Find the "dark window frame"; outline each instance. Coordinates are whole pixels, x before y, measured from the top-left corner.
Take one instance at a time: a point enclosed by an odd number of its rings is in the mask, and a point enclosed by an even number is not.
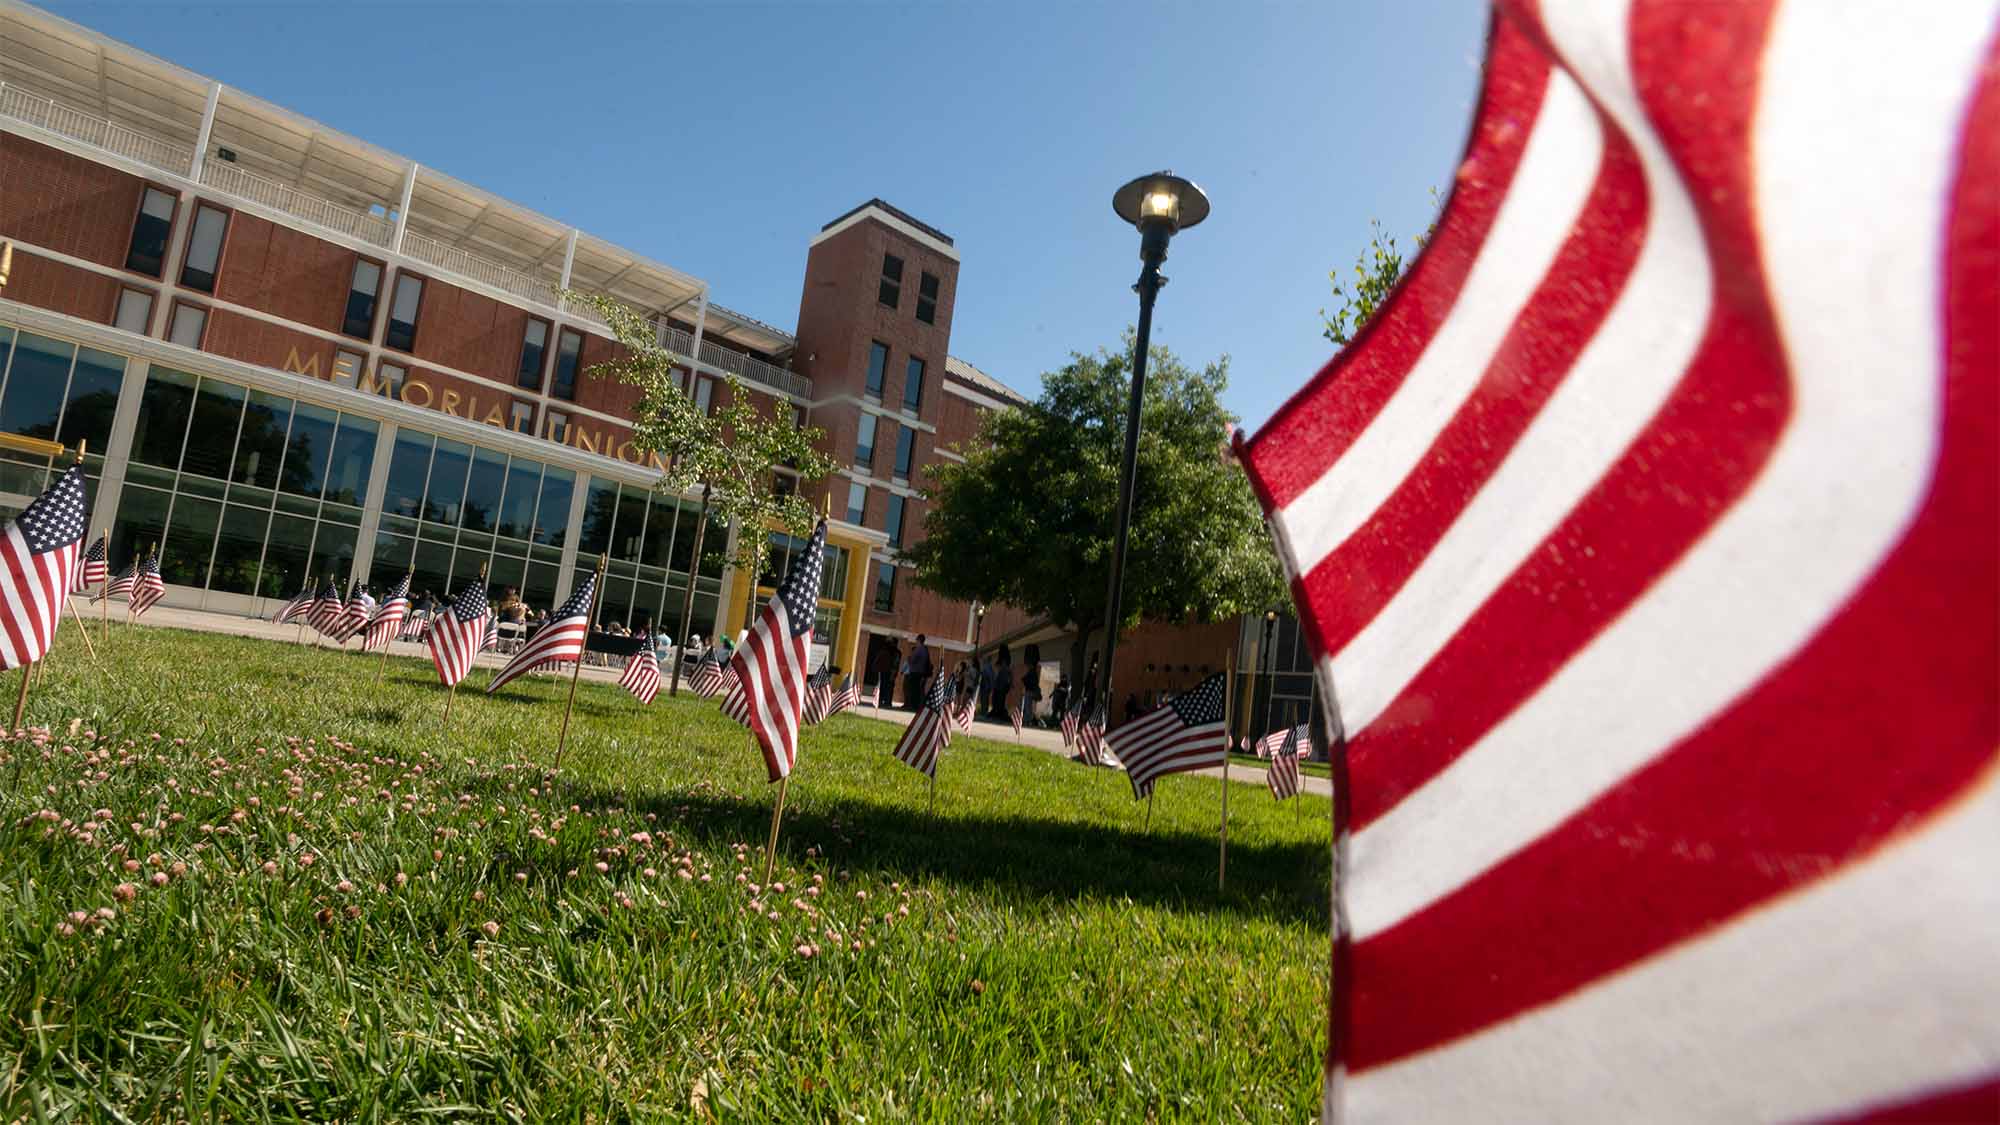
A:
[[[914,470],[916,435],[916,428],[905,425],[899,425],[896,455],[892,476],[897,479],[909,481]]]
[[[864,380],[864,394],[873,396],[879,401],[883,394],[886,382],[886,371],[891,353],[889,345],[881,341],[871,339],[868,364]],[[879,354],[881,361],[880,368],[874,362]]]
[[[164,282],[165,265],[171,251],[174,228],[179,216],[179,210],[182,200],[178,190],[150,181],[141,181],[141,188],[128,229],[128,249],[123,268],[126,272]],[[165,221],[167,225],[166,233],[161,245],[160,266],[157,272],[150,272],[133,266],[131,262],[140,219],[144,214],[144,207],[149,190],[159,192],[170,200],[170,209]]]
[[[878,562],[879,568],[871,603],[874,611],[885,613],[894,612],[896,582],[895,578],[896,568],[892,562]],[[886,576],[887,582],[882,581]]]
[[[922,358],[912,355],[906,358],[906,369],[903,402],[903,409],[907,412],[917,412],[921,406],[923,395],[924,381],[927,375],[927,365]]]
[[[396,271],[395,282],[391,287],[389,304],[385,315],[382,347],[415,357],[415,347],[421,331],[421,320],[423,305],[428,293],[429,276],[400,268]],[[405,279],[416,282],[419,287],[416,312],[410,323],[408,347],[400,346],[392,340],[395,330],[395,298]]]
[[[881,274],[878,286],[878,304],[893,309],[900,308],[900,292],[904,262],[902,258],[885,252],[881,268]],[[890,269],[893,262],[894,270]]]
[[[858,417],[870,419],[872,427],[866,447],[861,444],[861,424],[858,419],[855,436],[855,451],[853,461],[855,466],[873,469],[877,440],[880,435],[880,418],[871,412],[862,411]]]
[[[149,336],[153,314],[157,307],[158,292],[148,287],[129,284],[121,284],[113,296],[111,314],[107,324],[122,331],[134,331],[118,324],[119,313],[126,293],[138,294],[146,300],[145,325],[135,331],[138,335]]]
[[[565,326],[558,328],[547,392],[550,397],[570,402],[575,402],[576,387],[584,371],[583,351],[585,342],[584,333],[575,328]],[[563,361],[562,344],[564,339],[572,336],[577,339],[576,361],[565,393],[561,375],[561,368]]]
[[[373,342],[375,331],[375,323],[381,311],[382,284],[391,275],[387,262],[357,252],[350,274],[349,289],[342,313],[341,334],[353,339]],[[355,279],[363,263],[374,265],[377,270],[376,291],[371,300],[366,331],[358,333],[351,330],[353,300],[356,294]]]
[[[174,342],[174,326],[182,309],[187,308],[198,311],[203,316],[202,325],[197,342],[192,345],[196,350],[206,350],[206,335],[212,325],[213,306],[178,296],[174,298],[167,322],[165,338],[168,342]]]
[[[918,320],[927,324],[935,324],[936,307],[941,286],[941,282],[938,276],[920,270],[920,283],[915,315]]]
[[[907,498],[900,493],[891,491],[884,512],[884,531],[890,546],[900,548],[903,542],[903,537],[907,520]]]
[[[235,210],[202,198],[196,198],[184,242],[177,283],[179,287],[215,296],[220,280],[220,273],[226,257],[230,237],[233,231]],[[209,283],[206,287],[190,281],[189,272],[192,267],[190,258],[203,210],[218,212],[223,216],[222,234],[217,243],[214,266],[208,273]]]
[[[550,343],[555,327],[552,321],[542,317],[529,315],[524,320],[520,351],[517,355],[516,370],[516,387],[539,392],[548,378],[549,360],[551,353]],[[527,375],[523,365],[527,356],[529,325],[540,324],[544,327],[544,339],[540,345],[541,353],[532,383],[524,381]]]

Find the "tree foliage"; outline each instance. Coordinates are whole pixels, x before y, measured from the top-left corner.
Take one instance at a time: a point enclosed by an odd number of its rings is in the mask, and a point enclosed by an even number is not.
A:
[[[1078,632],[1072,659],[1081,659],[1091,633],[1104,627],[1129,383],[1131,333],[1119,352],[1074,353],[1067,365],[1044,376],[1041,398],[1027,408],[989,413],[964,461],[932,466],[924,539],[904,553],[917,564],[917,583],[954,599],[1008,603]],[[1181,622],[1261,610],[1283,597],[1283,583],[1254,496],[1226,446],[1235,419],[1219,402],[1227,380],[1227,357],[1196,370],[1157,345],[1150,353],[1122,607],[1125,628],[1143,618]]]
[[[1373,220],[1368,247],[1357,257],[1351,281],[1344,281],[1339,270],[1330,271],[1329,279],[1334,302],[1331,313],[1325,307],[1320,310],[1324,337],[1341,348],[1349,343],[1391,293],[1404,272],[1405,260],[1393,237],[1384,235],[1380,220]],[[1427,238],[1420,237],[1417,244],[1420,251]]]

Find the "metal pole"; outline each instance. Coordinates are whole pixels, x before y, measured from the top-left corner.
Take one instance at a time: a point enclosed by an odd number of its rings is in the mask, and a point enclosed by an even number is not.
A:
[[[1264,673],[1266,696],[1266,733],[1271,730],[1271,714],[1275,699],[1275,652],[1272,645],[1275,626],[1275,618],[1266,616],[1263,643],[1260,663],[1264,664]],[[1254,707],[1254,696],[1250,702]]]
[[[702,506],[698,520],[686,591],[684,595],[680,624],[681,646],[676,650],[670,681],[670,697],[677,695],[691,628],[691,616],[696,582],[701,568],[701,554],[708,518],[712,488],[708,483],[703,485]],[[711,646],[716,641],[712,635]]]
[[[1116,710],[1112,692],[1116,642],[1122,618],[1122,579],[1126,558],[1135,485],[1136,463],[1153,308],[1158,291],[1166,280],[1159,271],[1173,230],[1167,223],[1155,220],[1142,228],[1142,272],[1134,287],[1140,298],[1140,310],[1132,361],[1132,371],[1112,561],[1107,594],[1106,633],[1100,699],[1110,714]]]
[[[1230,748],[1226,747],[1223,757],[1223,787],[1222,791],[1219,854],[1218,893],[1225,889],[1226,876],[1228,827],[1228,813]],[[1231,721],[1235,670],[1233,648],[1228,655],[1226,667],[1224,712],[1225,724],[1225,738],[1233,725]]]

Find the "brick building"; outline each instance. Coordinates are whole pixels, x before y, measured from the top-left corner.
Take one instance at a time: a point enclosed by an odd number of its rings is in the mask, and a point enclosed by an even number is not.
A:
[[[89,445],[94,533],[108,527],[114,568],[148,542],[162,541],[169,604],[261,615],[311,574],[383,584],[413,570],[416,588],[441,595],[487,570],[489,584],[550,607],[606,552],[611,560],[602,609],[606,618],[665,627],[675,637],[742,627],[748,577],[693,559],[694,501],[655,490],[659,467],[630,446],[634,389],[588,377],[588,368],[617,354],[608,327],[559,296],[563,288],[608,295],[641,312],[686,365],[686,392],[712,410],[734,375],[751,394],[825,430],[838,477],[797,487],[829,493],[833,511],[818,623],[831,663],[854,669],[870,649],[925,632],[944,651],[968,649],[981,624],[971,607],[916,590],[896,551],[922,531],[921,473],[974,435],[982,412],[1019,404],[1020,396],[948,352],[960,261],[951,238],[878,199],[845,213],[810,238],[794,334],[716,303],[702,280],[37,9],[0,2],[0,237],[14,245],[12,278],[0,298],[0,431]],[[0,460],[0,505],[17,510],[43,485],[46,465],[12,453]],[[765,587],[800,543],[778,534]],[[982,625],[989,633],[1021,627],[1020,617],[996,609]],[[697,595],[692,620],[679,620],[689,583]]]

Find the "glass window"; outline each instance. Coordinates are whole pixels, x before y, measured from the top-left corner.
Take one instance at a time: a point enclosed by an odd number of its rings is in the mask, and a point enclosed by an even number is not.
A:
[[[534,542],[551,547],[561,547],[565,541],[574,488],[574,475],[572,471],[551,466],[544,469],[539,500],[536,510]]]
[[[396,281],[387,330],[384,337],[384,345],[405,352],[413,352],[424,286],[423,279],[412,275],[399,273]]]
[[[161,561],[162,576],[168,584],[205,588],[222,507],[220,502],[192,497],[184,493],[177,496],[173,504]]]
[[[618,499],[618,488],[616,483],[592,476],[586,497],[579,546],[579,556],[594,556],[609,551]]]
[[[514,400],[510,405],[510,429],[517,433],[530,434],[533,430],[534,404]]]
[[[109,558],[114,572],[137,561],[140,552],[163,539],[172,494],[165,490],[136,486],[128,483],[123,490],[112,530]]]
[[[229,479],[233,482],[271,490],[276,487],[293,405],[292,400],[254,390],[249,395]]]
[[[471,531],[490,532],[495,526],[505,480],[506,456],[480,447],[475,453],[469,475],[462,511],[461,527]]]
[[[201,347],[205,329],[207,314],[206,310],[198,306],[176,303],[169,328],[168,339],[175,344],[196,349]]]
[[[180,467],[183,474],[191,474],[220,481],[227,478],[247,395],[247,388],[204,377],[195,400],[189,441]]]
[[[846,585],[848,552],[844,548],[831,544],[826,544],[823,549],[822,578],[819,597],[838,601],[843,598]]]
[[[403,366],[386,362],[378,362],[373,382],[379,387],[386,387],[390,396],[399,398],[407,377],[407,370]]]
[[[651,500],[638,560],[650,567],[669,567],[678,509],[676,501],[655,494]]]
[[[342,413],[326,471],[325,498],[329,504],[359,505],[364,502],[375,452],[378,428],[374,421]]]
[[[546,612],[555,609],[556,578],[560,570],[557,566],[532,562],[527,568],[526,577],[522,587],[521,598],[532,607]]]
[[[431,435],[399,429],[391,455],[383,503],[383,513],[413,519],[420,516],[431,457],[433,439]]]
[[[312,550],[314,573],[335,575],[345,594],[345,582],[353,572],[354,551],[358,534],[354,527],[322,522],[318,524]]]
[[[884,526],[888,541],[891,546],[900,546],[902,541],[905,498],[899,494],[890,493],[888,497]]]
[[[295,408],[279,482],[281,491],[304,497],[316,497],[321,494],[334,436],[337,415],[334,411],[300,401]],[[204,393],[208,387],[204,380]]]
[[[633,578],[609,572],[605,578],[599,611],[599,621],[606,623],[626,623],[629,618],[635,590]],[[589,571],[580,569],[572,581],[572,591],[578,586]]]
[[[692,570],[696,532],[701,520],[701,511],[698,503],[680,507],[677,519],[671,557],[668,564],[669,570],[685,575]],[[712,551],[717,545],[708,541],[708,528],[701,531],[704,551]]]
[[[549,325],[546,321],[530,318],[526,322],[522,347],[517,372],[517,386],[533,389],[540,389]]]
[[[157,278],[162,274],[164,256],[171,231],[177,199],[169,193],[149,186],[144,189],[141,205],[135,220],[125,268]]]
[[[171,470],[178,467],[182,446],[187,430],[197,381],[195,376],[155,364],[150,369],[137,418],[132,457],[137,461]]]
[[[503,537],[525,541],[532,537],[534,510],[540,482],[542,467],[539,463],[515,457],[508,466],[503,495],[496,517],[496,531]]]
[[[897,478],[908,479],[911,473],[916,432],[913,428],[905,426],[899,428],[894,474]]]
[[[259,563],[271,515],[267,509],[230,504],[224,507],[209,582],[210,589],[239,594],[260,594],[270,596],[289,596],[303,580],[303,574],[290,576],[291,590],[285,590],[286,576],[274,573],[268,583],[259,581]]]
[[[441,601],[456,589],[450,583],[452,548],[449,543],[440,543],[420,538],[416,544],[412,566],[413,573],[412,590],[426,592]]]
[[[550,392],[552,396],[572,401],[575,396],[575,385],[579,369],[582,334],[570,329],[564,329],[559,333],[554,375]]]
[[[345,334],[365,340],[371,338],[383,267],[375,262],[362,258],[357,258],[352,272],[342,329]]]
[[[638,557],[644,526],[646,522],[647,496],[646,490],[627,485],[621,488],[611,558],[620,561],[635,561]]]
[[[180,278],[182,287],[213,293],[221,250],[228,223],[228,212],[205,204],[198,203]]]
[[[82,346],[78,351],[56,440],[68,445],[85,442],[88,449],[100,452],[108,448],[111,425],[124,380],[126,361],[124,357]]]
[[[371,561],[371,575],[378,585],[392,583],[401,575],[410,569],[416,540],[409,536],[378,532]]]
[[[713,395],[715,380],[706,377],[697,379],[695,397],[695,402],[698,409],[704,416],[712,413]]]
[[[816,642],[831,645],[838,639],[842,611],[836,607],[819,607],[816,611],[813,637]]]
[[[893,255],[884,255],[882,273],[878,290],[878,300],[880,304],[892,308],[898,307],[900,296],[900,283],[902,275],[903,263],[901,259]]]
[[[18,337],[4,389],[0,394],[0,431],[44,439],[54,438],[76,349],[76,345],[22,331]]]
[[[869,361],[867,374],[866,393],[879,398],[883,394],[889,350],[886,345],[880,342],[871,342]]]
[[[569,431],[569,416],[564,411],[546,410],[544,416],[544,436],[550,440],[560,443],[566,443]]]
[[[338,386],[351,388],[356,386],[366,364],[365,356],[359,353],[343,349],[336,349],[331,371],[331,382]]]
[[[858,418],[854,464],[863,467],[872,466],[877,424],[876,415],[863,411]]]
[[[895,567],[888,563],[881,563],[879,567],[873,603],[873,608],[879,612],[890,612],[894,610],[895,594]]]
[[[122,330],[142,335],[148,334],[154,298],[149,291],[126,288],[121,289],[114,318],[114,326]]]
[[[864,520],[867,489],[865,485],[859,482],[850,482],[845,521],[856,526],[861,526]]]
[[[459,522],[472,451],[470,446],[449,440],[438,439],[427,488],[423,519],[454,526]]]
[[[904,389],[903,407],[909,411],[917,411],[922,400],[925,371],[925,362],[912,355],[906,365],[906,379]]]
[[[934,325],[937,299],[939,291],[939,278],[926,272],[920,274],[920,288],[916,311],[916,316],[919,321]]]

